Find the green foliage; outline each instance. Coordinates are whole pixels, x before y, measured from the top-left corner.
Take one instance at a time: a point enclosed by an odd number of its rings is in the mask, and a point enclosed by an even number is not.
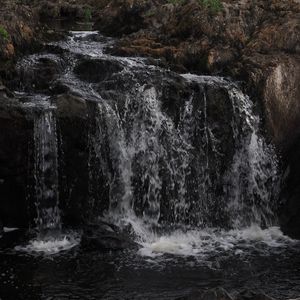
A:
[[[199,2],[200,2],[212,12],[214,13],[218,13],[222,8],[222,4],[220,0],[199,0]]]
[[[217,13],[222,10],[222,5],[221,0],[198,0],[198,2],[199,4],[204,6],[209,9],[212,13]],[[182,4],[186,1],[184,0],[167,0],[168,3],[177,4]]]
[[[0,36],[4,41],[5,39],[5,41],[9,39],[9,35],[5,28],[1,25],[0,26]]]
[[[84,18],[86,22],[90,22],[92,19],[92,10],[89,8],[85,8],[84,13]]]
[[[183,0],[167,0],[168,3],[175,4],[181,4],[185,1]]]

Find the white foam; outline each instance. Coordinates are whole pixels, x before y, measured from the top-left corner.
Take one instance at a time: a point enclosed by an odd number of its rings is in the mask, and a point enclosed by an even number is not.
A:
[[[285,247],[288,244],[297,242],[284,235],[278,227],[271,227],[266,229],[262,229],[258,226],[254,224],[248,228],[228,231],[211,228],[200,230],[176,230],[168,234],[157,234],[152,231],[145,228],[140,228],[141,223],[135,223],[132,227],[137,236],[137,241],[141,246],[139,253],[141,256],[152,257],[162,256],[164,254],[169,254],[179,256],[191,256],[204,257],[222,252],[230,252],[236,255],[240,255],[254,249],[257,251],[268,252],[275,248]]]
[[[4,226],[3,231],[6,233],[18,230],[20,228],[15,228],[5,227]]]
[[[17,246],[16,245],[15,250],[34,254],[35,253],[50,255],[56,254],[62,251],[66,251],[69,250],[79,244],[80,240],[79,236],[77,235],[60,235],[62,236],[54,237],[49,237],[42,239],[34,239],[30,241],[28,245],[24,246]]]

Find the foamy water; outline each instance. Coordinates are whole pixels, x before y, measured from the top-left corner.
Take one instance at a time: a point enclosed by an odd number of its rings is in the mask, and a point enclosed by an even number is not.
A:
[[[79,235],[72,233],[73,234],[63,235],[63,234],[56,237],[47,237],[40,239],[36,239],[30,240],[28,244],[24,246],[16,246],[15,249],[17,251],[24,252],[32,254],[40,254],[51,255],[56,254],[60,252],[69,250],[76,246],[80,243],[80,239]]]
[[[243,229],[226,231],[214,229],[192,230],[184,231],[178,230],[166,235],[159,235],[152,233],[148,236],[149,240],[140,241],[141,248],[138,253],[143,256],[147,256],[151,257],[160,256],[164,254],[170,254],[184,256],[195,256],[204,257],[216,253],[230,251],[236,254],[243,254],[255,249],[255,250],[264,252],[268,251],[272,251],[273,248],[279,248],[295,242],[295,241],[284,235],[278,227],[271,227],[267,229],[262,229],[256,225],[252,225],[251,227]]]
[[[118,226],[130,225],[135,236],[136,241],[141,247],[138,252],[140,256],[151,257],[157,257],[166,254],[170,254],[176,256],[194,256],[200,258],[204,258],[219,253],[226,252],[230,252],[237,255],[241,255],[246,254],[254,250],[264,253],[282,249],[298,242],[283,234],[279,227],[274,226],[264,229],[255,224],[243,229],[225,230],[213,228],[197,229],[186,229],[172,230],[167,233],[162,233],[157,230],[152,229],[150,225],[137,218],[128,218],[123,220],[123,225],[121,221]]]

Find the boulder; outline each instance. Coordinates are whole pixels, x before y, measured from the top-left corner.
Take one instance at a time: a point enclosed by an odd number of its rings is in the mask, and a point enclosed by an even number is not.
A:
[[[81,245],[83,249],[90,250],[95,250],[104,252],[111,251],[118,251],[131,248],[137,245],[127,236],[119,231],[116,226],[109,224],[105,222],[99,222],[96,224],[92,224],[85,226],[81,240]]]
[[[97,59],[98,60],[87,59],[83,59],[75,66],[74,71],[75,73],[81,80],[89,82],[95,83],[110,79],[114,73],[117,73],[122,71],[122,66],[116,62],[112,61]]]

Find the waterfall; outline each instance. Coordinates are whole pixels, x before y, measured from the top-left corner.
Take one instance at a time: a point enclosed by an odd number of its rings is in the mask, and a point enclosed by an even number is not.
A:
[[[112,41],[99,42],[95,32],[73,32],[67,40],[52,44],[63,49],[64,56],[47,55],[47,59],[53,60],[57,64],[64,60],[66,67],[54,80],[60,92],[84,99],[88,109],[81,115],[87,116],[87,131],[78,136],[82,153],[76,157],[88,168],[87,173],[75,170],[74,174],[62,174],[68,178],[66,188],[72,188],[85,173],[88,177],[86,201],[82,194],[80,199],[89,211],[83,213],[90,223],[102,217],[109,221],[133,231],[137,241],[148,249],[160,249],[161,244],[176,248],[180,240],[192,251],[199,251],[207,244],[207,250],[215,247],[223,239],[224,245],[232,239],[238,240],[245,236],[280,236],[276,227],[276,208],[279,180],[276,152],[264,137],[254,103],[233,81],[220,77],[186,74],[180,75],[146,63],[146,59],[113,56],[105,53],[105,47],[111,45]],[[49,107],[36,114],[34,127],[37,222],[40,231],[62,227],[58,205],[58,162],[55,109]],[[31,68],[41,59],[33,57],[24,63]],[[75,213],[66,204],[66,215]],[[82,66],[88,70],[82,77]],[[71,100],[61,105],[73,105]],[[84,208],[80,201],[78,210]],[[63,235],[59,242],[65,243]],[[69,137],[65,134],[66,144]],[[77,118],[76,114],[69,119]]]
[[[125,100],[121,107],[119,102],[103,100],[98,104],[97,125],[94,142],[100,163],[98,167],[108,180],[110,186],[109,199],[110,207],[109,214],[119,220],[121,216],[135,216],[147,223],[156,224],[161,223],[177,225],[182,224],[203,228],[208,227],[217,227],[240,228],[256,224],[260,226],[271,226],[274,222],[274,206],[276,202],[277,170],[277,160],[273,148],[267,144],[259,130],[259,117],[254,114],[253,103],[236,85],[219,78],[188,75],[184,75],[186,83],[197,87],[187,99],[183,99],[178,122],[162,108],[163,101],[159,87],[138,84],[124,96]],[[214,116],[215,112],[211,102],[215,101],[209,93],[209,89],[221,90],[227,96],[214,105],[224,106],[229,113],[223,116]],[[227,130],[228,141],[222,136]],[[133,90],[137,91],[132,95]]]
[[[57,139],[56,118],[52,108],[46,108],[37,113],[34,120],[34,141],[35,147],[34,152],[35,158],[34,171],[36,198],[37,216],[36,223],[40,231],[51,229],[58,229],[61,227],[60,216],[58,205],[59,198],[58,191],[58,154]]]

